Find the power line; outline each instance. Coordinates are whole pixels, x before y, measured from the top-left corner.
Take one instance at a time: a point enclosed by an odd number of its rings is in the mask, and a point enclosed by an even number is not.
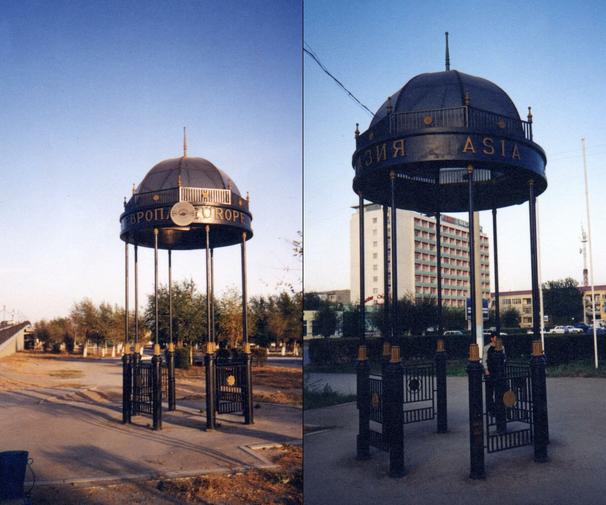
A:
[[[310,56],[326,74],[336,82],[338,86],[342,88],[349,96],[351,98],[360,106],[372,116],[375,114],[365,105],[350,91],[346,88],[344,84],[331,73],[323,64],[310,46],[305,42],[304,52]]]

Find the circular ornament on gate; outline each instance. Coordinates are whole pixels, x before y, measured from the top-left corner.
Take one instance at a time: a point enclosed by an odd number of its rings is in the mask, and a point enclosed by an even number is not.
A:
[[[431,115],[428,115],[424,117],[423,121],[426,126],[430,126],[433,122],[433,119]]]
[[[415,378],[412,378],[408,383],[408,389],[413,392],[417,392],[418,391],[420,387],[420,383],[419,379]]]
[[[230,375],[226,378],[226,382],[228,386],[233,386],[236,382],[235,376],[234,375]]]
[[[371,400],[371,404],[374,409],[378,409],[380,406],[380,398],[378,394],[379,393],[374,392],[372,395]]]
[[[509,390],[503,394],[503,403],[507,408],[511,408],[512,407],[516,404],[517,400],[517,396],[516,395],[512,390]]]
[[[497,121],[497,125],[500,129],[504,129],[506,126],[506,124],[503,118],[500,118],[498,122]]]
[[[171,220],[178,226],[187,226],[191,224],[194,220],[196,216],[196,212],[194,207],[191,203],[182,201],[184,202],[179,202],[172,206],[170,213]]]

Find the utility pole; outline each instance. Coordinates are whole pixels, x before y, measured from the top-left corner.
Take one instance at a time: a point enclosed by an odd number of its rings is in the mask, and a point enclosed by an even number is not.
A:
[[[593,331],[595,368],[598,369],[597,337],[595,306],[595,292],[593,274],[592,247],[591,236],[590,206],[589,201],[588,181],[586,155],[585,140],[583,137],[581,140],[582,146],[585,188],[586,206],[588,232],[587,237],[589,248],[589,273],[591,285],[591,297],[592,317],[593,321],[592,325]]]

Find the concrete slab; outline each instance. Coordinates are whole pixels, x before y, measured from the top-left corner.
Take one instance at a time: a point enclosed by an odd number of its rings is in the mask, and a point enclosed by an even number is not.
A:
[[[549,462],[545,464],[534,463],[532,446],[486,455],[486,481],[469,480],[469,444],[467,386],[467,378],[448,378],[449,434],[436,434],[434,421],[405,426],[405,456],[408,475],[400,479],[388,478],[388,455],[373,448],[371,461],[362,462],[355,460],[355,438],[357,431],[357,411],[354,403],[308,411],[304,413],[305,424],[328,427],[325,431],[304,435],[305,504],[310,505],[330,504],[335,505],[395,504],[420,505],[453,505],[482,504],[535,505],[606,504],[606,402],[603,397],[606,384],[604,379],[565,378],[548,380],[550,432]],[[334,389],[349,388],[355,377],[351,374],[310,374],[308,380],[319,380],[332,385]]]

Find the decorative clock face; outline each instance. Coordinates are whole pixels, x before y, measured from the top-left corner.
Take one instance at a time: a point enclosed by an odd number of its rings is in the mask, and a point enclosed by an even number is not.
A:
[[[196,211],[194,207],[191,203],[187,202],[178,202],[171,208],[170,213],[171,220],[178,226],[187,226],[191,224],[194,220],[196,216]]]

